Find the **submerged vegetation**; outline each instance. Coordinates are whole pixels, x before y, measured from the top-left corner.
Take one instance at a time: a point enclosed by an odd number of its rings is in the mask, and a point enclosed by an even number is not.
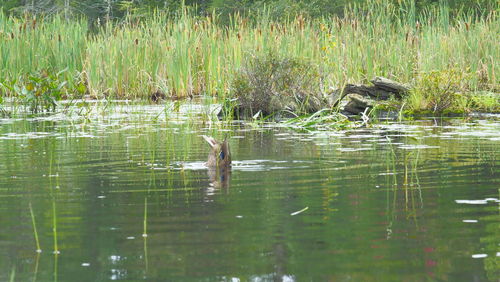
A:
[[[439,113],[474,110],[498,111],[498,91],[500,87],[499,46],[500,23],[498,7],[479,17],[471,10],[454,11],[454,17],[445,3],[418,12],[413,1],[402,1],[398,4],[388,1],[372,1],[367,4],[348,6],[340,16],[309,18],[301,15],[276,21],[269,11],[264,10],[251,17],[233,14],[224,26],[216,13],[201,16],[194,11],[186,8],[175,14],[157,11],[149,15],[138,18],[132,15],[118,22],[95,22],[95,31],[90,31],[89,22],[83,18],[66,19],[63,15],[47,17],[27,14],[17,17],[0,13],[0,94],[29,104],[32,109],[49,108],[58,97],[79,98],[88,95],[95,98],[136,99],[149,99],[153,93],[179,98],[200,95],[216,96],[222,100],[238,98],[254,112],[254,101],[261,101],[259,109],[265,114],[271,114],[277,109],[290,108],[298,115],[322,109],[318,102],[329,89],[341,87],[347,83],[365,82],[377,75],[388,77],[415,87],[405,103],[406,111]],[[262,54],[277,54],[275,59],[262,59]],[[58,83],[47,82],[47,77],[57,77]],[[246,99],[261,95],[257,100]]]

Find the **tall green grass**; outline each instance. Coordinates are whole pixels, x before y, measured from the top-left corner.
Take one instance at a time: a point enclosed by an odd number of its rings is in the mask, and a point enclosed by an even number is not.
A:
[[[0,10],[0,82],[19,80],[22,75],[31,74],[36,72],[55,73],[66,69],[65,74],[66,81],[73,82],[74,80],[83,69],[82,59],[87,43],[89,39],[87,35],[87,23],[82,19],[75,19],[70,21],[66,21],[61,17],[55,17],[47,18],[26,16],[22,18],[7,17]]]
[[[96,97],[131,98],[147,98],[152,93],[159,90],[169,95],[183,97],[200,94],[224,96],[229,92],[231,79],[245,60],[258,53],[275,52],[283,56],[304,58],[319,66],[326,78],[323,88],[339,87],[346,83],[366,81],[376,75],[387,76],[409,84],[421,73],[456,68],[468,73],[467,87],[472,90],[498,88],[500,68],[497,60],[500,56],[500,20],[496,11],[491,11],[488,17],[477,18],[465,11],[451,19],[445,4],[417,16],[413,1],[401,1],[399,6],[391,1],[373,1],[367,6],[352,6],[346,10],[342,18],[337,17],[309,20],[300,16],[280,22],[273,22],[265,11],[251,19],[236,15],[232,17],[229,25],[221,26],[215,14],[200,18],[188,10],[174,17],[158,12],[141,21],[131,18],[119,23],[103,24],[96,33],[88,33],[85,20],[66,21],[61,18],[40,19],[34,24],[31,18],[10,18],[0,15],[0,81],[14,79],[24,73],[44,69],[57,71],[68,68],[68,80],[79,75],[85,79],[88,91]]]

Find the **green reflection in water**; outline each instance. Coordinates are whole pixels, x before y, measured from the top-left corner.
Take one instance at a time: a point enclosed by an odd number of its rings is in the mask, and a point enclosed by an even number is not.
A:
[[[225,126],[183,121],[175,117],[151,119],[129,115],[105,118],[97,122],[38,119],[2,120],[0,124],[0,220],[1,280],[9,280],[11,275],[22,281],[72,280],[76,277],[88,282],[113,279],[200,280],[258,279],[327,280],[495,280],[498,275],[498,193],[498,159],[499,123],[495,120],[424,122],[404,124],[382,123],[371,128],[345,132],[328,132],[298,133],[267,124],[255,128],[239,123]],[[212,178],[203,166],[209,150],[200,134],[229,137],[234,158],[232,173],[227,179]],[[50,252],[36,253],[37,246],[62,252],[55,256]],[[478,204],[469,204],[463,200],[483,200]],[[487,254],[486,258],[472,258],[478,254]]]

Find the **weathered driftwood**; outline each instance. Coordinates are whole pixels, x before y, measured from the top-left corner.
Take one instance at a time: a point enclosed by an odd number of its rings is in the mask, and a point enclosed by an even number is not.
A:
[[[398,95],[405,94],[403,93],[410,91],[409,87],[406,86],[402,84],[386,78],[382,77],[375,77],[371,82],[379,89],[398,94]]]
[[[371,86],[359,85],[347,84],[343,91],[347,94],[355,93],[364,96],[368,96],[378,100],[387,100],[390,96],[394,95],[394,93],[384,90],[380,89],[375,86]]]
[[[359,114],[365,111],[366,108],[371,108],[377,101],[390,99],[390,97],[401,98],[403,94],[410,90],[407,86],[383,77],[376,77],[370,81],[374,84],[372,86],[348,84],[342,89],[338,89],[332,92],[329,100],[332,107],[337,107],[340,103],[341,107],[341,111],[347,114]],[[350,99],[346,99],[347,96]]]
[[[351,93],[346,96],[344,100],[345,101],[342,112],[349,114],[356,113],[360,113],[364,112],[366,108],[371,108],[375,105],[376,101],[368,97],[357,94]]]

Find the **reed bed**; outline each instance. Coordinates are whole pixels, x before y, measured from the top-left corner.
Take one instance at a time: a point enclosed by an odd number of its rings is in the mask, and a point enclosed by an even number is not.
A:
[[[65,70],[65,80],[69,82],[73,82],[83,70],[83,55],[88,42],[87,29],[87,23],[82,19],[74,19],[70,21],[66,21],[61,17],[42,18],[28,17],[21,18],[7,17],[0,11],[0,82],[19,80],[21,76],[37,72],[56,73]]]
[[[224,97],[229,93],[233,76],[246,60],[258,54],[274,52],[286,56],[305,59],[317,65],[324,75],[323,91],[350,83],[364,82],[376,75],[385,76],[411,84],[420,73],[457,68],[468,74],[466,83],[469,90],[485,90],[498,89],[500,68],[497,60],[500,56],[500,21],[497,10],[478,19],[465,11],[451,19],[445,5],[418,15],[410,1],[401,1],[400,6],[387,1],[372,1],[369,7],[352,6],[345,11],[344,16],[310,20],[300,16],[280,22],[273,22],[265,11],[249,18],[234,14],[229,25],[219,25],[216,14],[200,18],[187,10],[174,17],[158,12],[140,21],[130,18],[120,23],[109,23],[98,27],[98,31],[90,33],[84,19],[66,21],[59,17],[47,19],[20,18],[8,18],[0,14],[0,81],[12,81],[26,73],[44,70],[59,71],[67,68],[66,77],[70,81],[85,80],[86,92],[96,97],[147,99],[153,93],[159,91],[167,95],[182,97],[203,94]],[[70,82],[66,90],[72,92]]]

